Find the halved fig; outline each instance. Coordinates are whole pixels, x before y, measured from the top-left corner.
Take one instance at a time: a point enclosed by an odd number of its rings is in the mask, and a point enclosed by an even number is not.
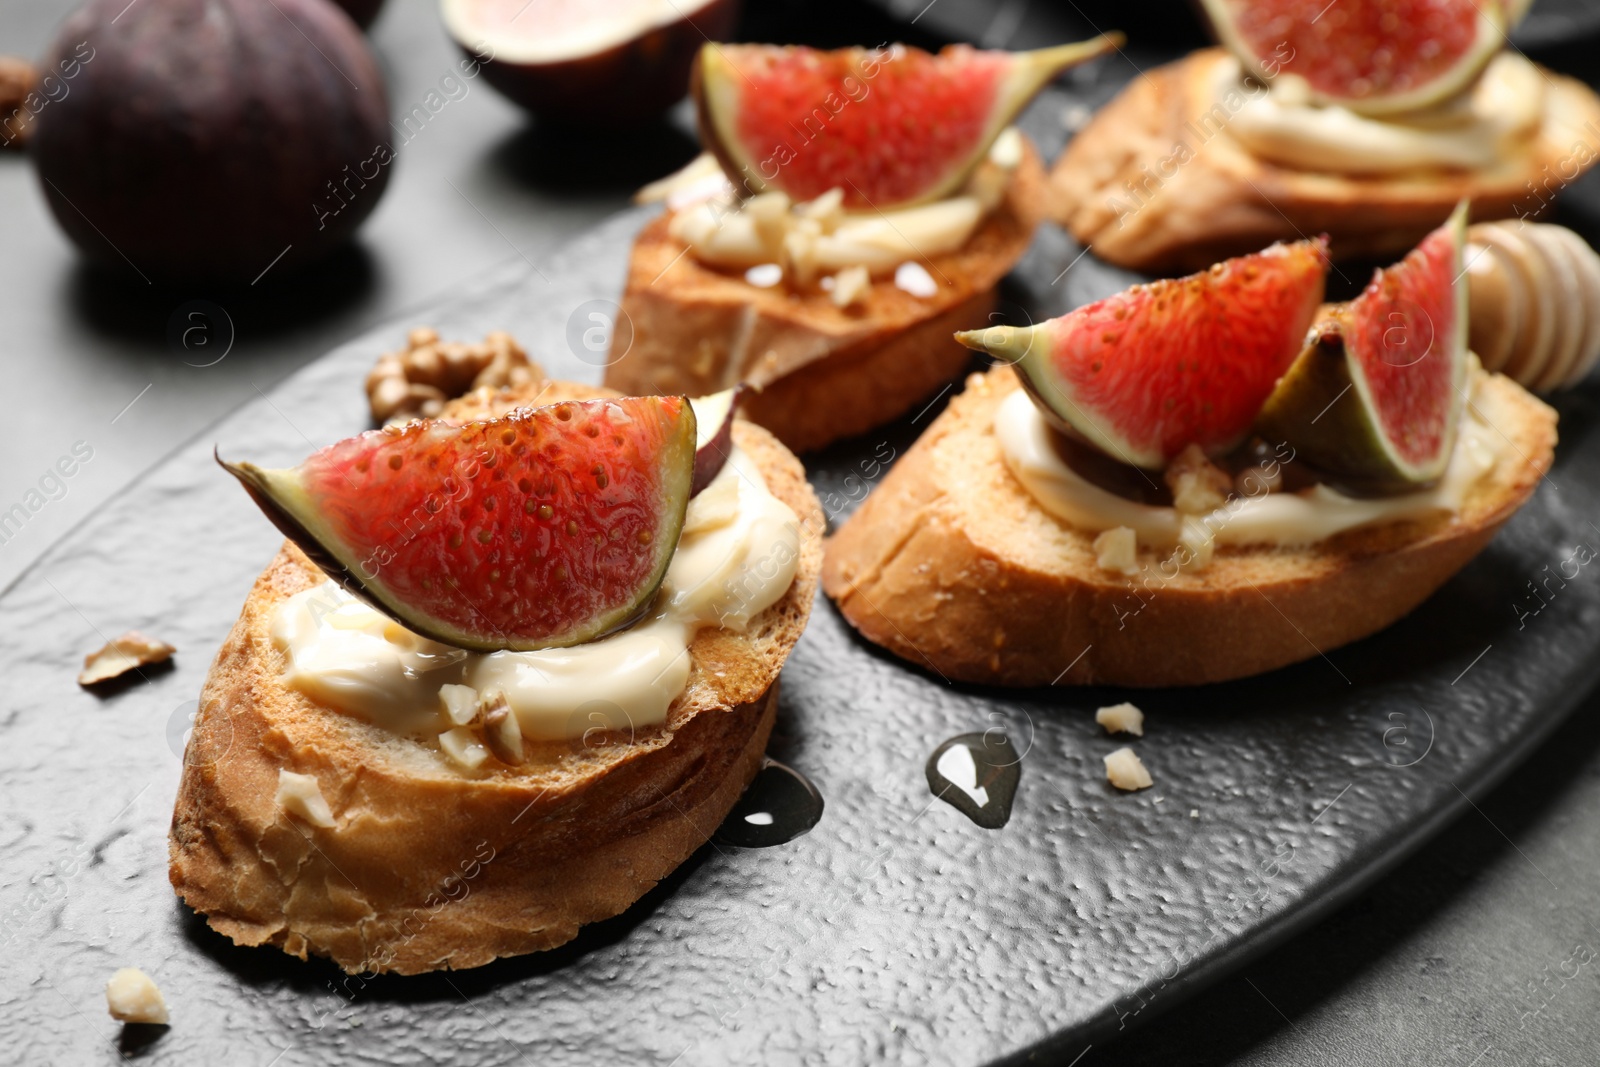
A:
[[[948,46],[936,55],[908,46],[824,51],[798,46],[707,44],[701,48],[692,83],[702,140],[737,186],[749,194],[777,188],[796,201],[808,201],[839,187],[847,209],[884,209],[940,199],[960,187],[999,135],[1046,84],[1068,68],[1118,48],[1123,35],[1110,33],[1086,42],[1021,53],[979,50],[963,45]]]
[[[1287,73],[1304,79],[1317,102],[1339,104],[1368,114],[1392,114],[1423,109],[1459,93],[1471,83],[1504,44],[1506,30],[1521,14],[1513,0],[1296,0],[1202,0],[1219,40],[1239,57],[1250,72],[1267,81]]]
[[[526,650],[582,644],[631,624],[649,607],[678,545],[694,473],[697,418],[684,397],[648,397],[559,403],[458,426],[431,419],[362,434],[318,451],[296,468],[273,470],[219,460],[243,485],[271,520],[335,580],[417,634],[470,650]]]
[[[1467,363],[1467,277],[1462,265],[1466,211],[1464,202],[1445,225],[1431,234],[1400,263],[1378,272],[1356,301],[1332,307],[1314,329],[1306,347],[1265,404],[1256,428],[1264,438],[1289,442],[1299,458],[1322,471],[1335,484],[1352,491],[1378,495],[1411,491],[1435,482],[1449,465],[1463,403]]]
[[[626,128],[658,117],[685,95],[695,54],[703,41],[721,39],[732,31],[740,6],[736,0],[441,0],[441,12],[447,31],[497,90],[541,119],[562,124]]]
[[[1058,318],[1024,328],[1001,326],[955,334],[958,342],[1013,362],[1023,385],[1051,425],[1128,465],[1159,470],[1191,443],[1214,455],[1229,450],[1245,436],[1278,379],[1302,349],[1307,331],[1323,298],[1328,263],[1326,238],[1275,245],[1261,252],[1225,261],[1200,274],[1136,286]]]

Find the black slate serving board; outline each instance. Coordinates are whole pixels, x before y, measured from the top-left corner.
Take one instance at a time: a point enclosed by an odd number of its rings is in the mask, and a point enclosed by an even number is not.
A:
[[[1379,636],[1260,678],[1211,688],[1132,694],[1148,714],[1147,735],[1135,744],[1157,785],[1125,796],[1106,785],[1100,757],[1120,745],[1092,723],[1093,708],[1131,695],[1107,690],[1008,692],[947,684],[858,641],[825,599],[785,671],[773,755],[808,774],[827,800],[822,821],[808,834],[775,849],[708,845],[639,905],[560,950],[466,972],[410,978],[350,978],[323,962],[234,947],[180,907],[167,884],[165,836],[188,720],[210,657],[278,537],[211,459],[211,446],[273,466],[366,426],[361,380],[374,358],[422,322],[456,338],[509,329],[556,375],[597,381],[606,355],[583,344],[591,313],[612,313],[631,236],[648,211],[617,217],[536,270],[519,260],[413,316],[346,345],[228,418],[154,470],[62,541],[0,598],[7,638],[0,760],[0,921],[5,947],[4,1061],[93,1063],[123,1053],[171,1063],[785,1063],[1072,1062],[1332,910],[1440,828],[1536,746],[1594,681],[1600,661],[1600,586],[1592,565],[1563,567],[1580,545],[1600,549],[1600,450],[1593,385],[1561,398],[1562,445],[1550,479],[1486,552],[1415,614]],[[931,795],[923,764],[944,739],[1000,730],[1023,758],[1014,811],[1004,828],[985,830]],[[1047,226],[1006,291],[1011,317],[1053,315],[1129,282]],[[871,460],[902,452],[937,413],[938,401],[912,419],[810,459],[809,468],[835,522],[872,486]],[[81,692],[72,682],[82,653],[132,626],[178,645],[177,662],[102,697]],[[119,1030],[105,1016],[100,991],[111,970],[139,964],[164,987],[175,1017],[169,1031]],[[1052,91],[1029,112],[1027,128],[1054,154],[1065,108],[1109,91],[1087,81],[1076,98]]]

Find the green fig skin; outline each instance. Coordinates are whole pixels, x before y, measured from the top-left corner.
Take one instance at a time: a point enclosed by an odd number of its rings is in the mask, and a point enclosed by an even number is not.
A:
[[[1052,429],[1074,441],[1087,444],[1115,458],[1115,447],[1088,437],[1058,412],[1069,402],[1051,380],[1043,363],[1048,358],[1049,340],[1043,333],[1044,324],[1036,324],[1028,327],[996,326],[954,333],[954,339],[967,348],[993,356],[1012,366],[1023,389],[1034,403],[1042,418]]]

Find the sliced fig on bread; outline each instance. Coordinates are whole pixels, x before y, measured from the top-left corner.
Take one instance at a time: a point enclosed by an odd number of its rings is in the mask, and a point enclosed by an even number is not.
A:
[[[734,184],[750,194],[776,188],[797,201],[809,201],[838,187],[846,209],[869,211],[929,202],[950,195],[963,184],[1001,132],[1048,83],[1066,69],[1116,49],[1122,42],[1121,34],[1108,34],[1085,42],[1020,53],[980,50],[957,44],[934,54],[903,45],[874,49],[855,48],[825,51],[798,46],[705,44],[700,51],[692,84],[702,138]]]
[[[1256,254],[1231,259],[1195,275],[1138,286],[1032,327],[999,326],[956,334],[961,343],[1014,363],[1019,378],[1048,422],[1068,435],[1092,444],[1123,464],[1159,470],[1188,445],[1197,444],[1209,454],[1225,453],[1243,439],[1275,384],[1301,350],[1308,329],[1323,298],[1328,260],[1325,239],[1275,245]]]
[[[1424,109],[1465,90],[1506,42],[1506,30],[1520,14],[1515,0],[1300,0],[1202,0],[1219,39],[1234,52],[1252,73],[1268,81],[1285,73],[1303,79],[1317,102],[1340,105],[1369,114],[1393,114]]]
[[[1313,330],[1306,347],[1265,404],[1256,428],[1266,438],[1285,441],[1336,485],[1352,491],[1376,495],[1409,492],[1436,482],[1448,466],[1464,401],[1467,370],[1467,273],[1462,265],[1466,211],[1464,203],[1446,224],[1431,234],[1398,264],[1378,272],[1357,300],[1331,308]]]
[[[297,467],[277,470],[221,461],[277,526],[336,581],[417,634],[469,650],[526,650],[582,644],[631,624],[650,606],[679,540],[695,474],[696,418],[688,399],[672,396],[563,402],[463,424],[428,419],[359,435],[318,451]]]

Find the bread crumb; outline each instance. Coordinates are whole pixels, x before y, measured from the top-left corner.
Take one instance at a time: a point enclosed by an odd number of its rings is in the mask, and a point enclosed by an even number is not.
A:
[[[175,653],[174,646],[147,636],[136,630],[131,630],[84,657],[84,668],[76,678],[80,686],[90,686],[112,679],[137,668],[166,661]]]
[[[1124,702],[1120,704],[1098,708],[1095,716],[1096,722],[1112,734],[1121,733],[1143,736],[1143,725],[1144,717],[1142,711],[1131,703]]]
[[[117,970],[107,982],[106,991],[108,1010],[113,1017],[121,1022],[166,1025],[169,1021],[169,1012],[159,989],[151,978],[138,968],[128,967]]]
[[[336,824],[315,776],[280,769],[276,800],[279,807],[288,813],[315,827],[332,829]]]
[[[1199,819],[1199,813],[1198,809],[1191,809],[1188,816],[1192,819]]]
[[[1101,570],[1119,572],[1125,575],[1132,575],[1138,572],[1136,532],[1129,527],[1120,526],[1102,532],[1094,539],[1093,548],[1096,553],[1096,564]]]
[[[1225,505],[1228,493],[1233,487],[1233,481],[1226,472],[1213,464],[1198,445],[1190,444],[1170,462],[1164,473],[1164,479],[1172,494],[1174,508],[1181,513],[1192,515],[1208,514]]]
[[[1124,747],[1104,757],[1108,780],[1115,788],[1125,791],[1135,791],[1147,788],[1153,785],[1153,781],[1145,767],[1131,748]]]

